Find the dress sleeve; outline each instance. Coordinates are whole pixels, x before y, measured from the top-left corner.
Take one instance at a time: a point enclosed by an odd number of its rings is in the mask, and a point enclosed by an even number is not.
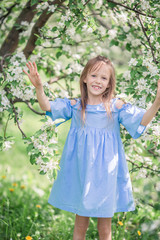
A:
[[[65,98],[61,99],[63,98],[57,98],[53,101],[49,101],[51,109],[51,112],[48,111],[47,110],[45,115],[51,117],[51,118],[53,121],[57,119],[62,118],[66,120],[69,120],[72,116],[72,111],[71,104],[69,99],[65,97]]]
[[[145,109],[141,108],[131,104],[132,103],[127,103],[123,104],[121,109],[118,109],[118,118],[119,122],[123,125],[132,137],[132,138],[136,139],[139,138],[146,128],[147,127],[141,124],[140,124],[144,114],[146,111]]]

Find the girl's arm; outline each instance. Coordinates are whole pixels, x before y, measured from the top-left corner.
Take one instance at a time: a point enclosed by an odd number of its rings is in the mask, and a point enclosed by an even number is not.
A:
[[[29,60],[29,63],[26,63],[27,66],[30,72],[31,73],[26,72],[23,68],[23,71],[29,78],[31,82],[34,86],[36,89],[37,100],[38,100],[40,106],[43,111],[51,111],[50,106],[49,100],[48,99],[44,92],[42,82],[39,74],[37,70],[37,67],[35,62],[33,62],[33,65]]]
[[[142,119],[141,124],[142,125],[146,126],[153,118],[156,114],[158,111],[160,107],[160,99],[159,101],[155,100],[151,107],[149,107],[151,108],[147,110]]]
[[[160,108],[160,78],[158,81],[157,95],[155,100],[151,107],[146,111],[142,119],[140,124],[146,126],[147,126],[147,125],[153,118],[156,114]],[[116,103],[116,107],[119,109],[123,106],[124,102],[122,100],[118,100]]]

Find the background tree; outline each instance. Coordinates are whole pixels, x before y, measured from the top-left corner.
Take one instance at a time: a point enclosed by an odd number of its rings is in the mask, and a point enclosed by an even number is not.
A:
[[[1,150],[7,149],[14,143],[11,137],[7,135],[7,126],[10,120],[14,120],[22,134],[22,137],[27,144],[27,149],[30,155],[30,160],[32,164],[39,164],[41,174],[48,172],[55,177],[59,159],[57,140],[57,129],[54,122],[43,118],[44,126],[33,136],[26,136],[20,125],[23,114],[19,107],[15,104],[22,102],[35,114],[44,116],[44,112],[35,110],[34,107],[37,102],[34,88],[30,84],[22,72],[22,68],[26,68],[25,64],[28,60],[37,62],[38,70],[44,73],[48,80],[44,84],[45,93],[51,99],[58,97],[78,97],[79,95],[72,85],[77,84],[79,77],[84,65],[88,59],[98,54],[102,54],[111,58],[115,65],[122,66],[128,63],[128,70],[117,75],[117,95],[132,103],[148,109],[156,97],[157,82],[159,78],[160,60],[159,53],[160,49],[159,22],[160,22],[158,5],[155,0],[138,2],[137,0],[123,1],[100,0],[66,1],[42,1],[34,0],[32,1],[10,1],[8,4],[5,0],[0,2],[1,11],[1,15],[0,19],[1,23],[1,46],[0,50],[1,60],[0,68],[1,100],[0,104],[1,124],[3,128],[0,139],[0,144]],[[145,176],[159,174],[158,163],[156,160],[160,158],[159,119],[160,115],[159,111],[150,125],[140,139],[136,140],[132,139],[125,129],[121,133],[127,155],[127,159],[132,165],[131,172],[139,170],[139,176]],[[113,46],[118,46],[114,49],[124,57],[117,59],[117,55],[113,50]],[[4,120],[5,112],[7,113],[7,121]],[[50,160],[54,155],[54,163]],[[56,84],[54,91],[52,86]],[[63,79],[65,85],[61,84]]]
[[[90,58],[100,54],[109,57],[112,61],[116,68],[117,86],[116,90],[117,96],[140,107],[148,109],[156,98],[157,84],[160,74],[160,17],[160,11],[158,1],[152,0],[145,1],[131,0],[67,0],[40,1],[36,0],[25,1],[15,0],[7,1],[1,0],[0,5],[0,89],[0,150],[5,151],[15,145],[14,136],[9,136],[8,127],[13,120],[21,133],[22,139],[26,144],[31,163],[38,165],[41,174],[47,173],[50,178],[55,177],[58,169],[61,149],[59,145],[57,134],[58,130],[57,126],[61,124],[62,120],[53,121],[44,117],[45,113],[41,111],[37,103],[35,90],[23,72],[24,67],[27,71],[26,61],[36,61],[38,70],[43,77],[44,90],[50,100],[60,97],[74,98],[79,96],[79,78],[83,67]],[[160,224],[158,217],[160,184],[157,179],[159,175],[160,143],[160,113],[159,111],[140,138],[134,140],[121,125],[121,135],[134,187],[134,191],[137,195],[137,214],[130,225],[134,232],[133,224],[140,225],[143,231],[154,231],[148,237],[155,239],[158,235],[157,229]],[[25,105],[35,115],[41,117],[42,125],[31,137],[23,128],[22,124]],[[138,187],[145,178],[147,183],[143,188],[144,193],[143,200]],[[148,235],[144,233],[144,239],[147,239]],[[27,122],[28,126],[33,123]]]

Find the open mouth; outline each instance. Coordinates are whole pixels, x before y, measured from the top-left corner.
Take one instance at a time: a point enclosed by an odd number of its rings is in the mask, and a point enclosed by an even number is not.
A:
[[[93,86],[95,85],[91,86],[96,90],[98,90],[102,88],[98,86]]]

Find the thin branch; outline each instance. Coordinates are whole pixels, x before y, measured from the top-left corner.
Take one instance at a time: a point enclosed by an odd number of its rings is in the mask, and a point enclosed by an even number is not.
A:
[[[146,33],[146,31],[141,19],[140,18],[139,14],[136,14],[137,17],[139,21],[142,28],[142,30],[147,40],[150,47],[153,59],[153,60],[157,65],[158,62],[155,57],[154,52],[154,50],[152,46],[149,38]]]
[[[13,5],[7,8],[5,9],[7,9],[7,13],[1,16],[0,19],[1,20],[0,27],[3,23],[3,22],[7,16],[11,13],[12,9],[18,4],[16,3],[13,4]]]
[[[86,6],[90,1],[91,0],[89,0],[82,6]]]
[[[10,114],[9,113],[7,120],[4,130],[4,140],[6,137],[6,132],[8,123],[10,118]]]
[[[18,113],[17,113],[12,100],[11,98],[10,103],[11,101],[13,111],[15,115],[15,119],[18,127],[20,131],[21,132],[23,137],[26,138],[26,136],[24,132],[23,132],[21,128],[17,117]]]
[[[92,14],[95,18],[100,24],[101,25],[105,28],[109,30],[112,29],[105,23],[107,22],[105,22],[101,19],[99,18],[97,13],[92,9],[89,10],[93,13]]]
[[[43,116],[41,115],[45,115],[45,113],[41,113],[37,111],[32,108],[29,102],[28,103],[24,101],[26,103],[30,110],[37,114]]]
[[[107,2],[110,2],[123,7],[129,10],[134,11],[134,12],[139,14],[145,16],[153,18],[157,18],[156,17],[152,15],[148,15],[140,11],[135,9],[136,8],[131,8],[121,3],[116,2],[111,0],[107,0]]]
[[[133,165],[136,166],[135,169],[138,168],[139,169],[144,168],[152,171],[153,172],[160,173],[160,171],[156,170],[154,170],[148,166],[146,166],[142,163],[141,162],[141,166],[137,164],[136,163],[131,161],[132,160],[126,160],[129,162]],[[132,171],[132,170],[131,169],[131,171]]]

